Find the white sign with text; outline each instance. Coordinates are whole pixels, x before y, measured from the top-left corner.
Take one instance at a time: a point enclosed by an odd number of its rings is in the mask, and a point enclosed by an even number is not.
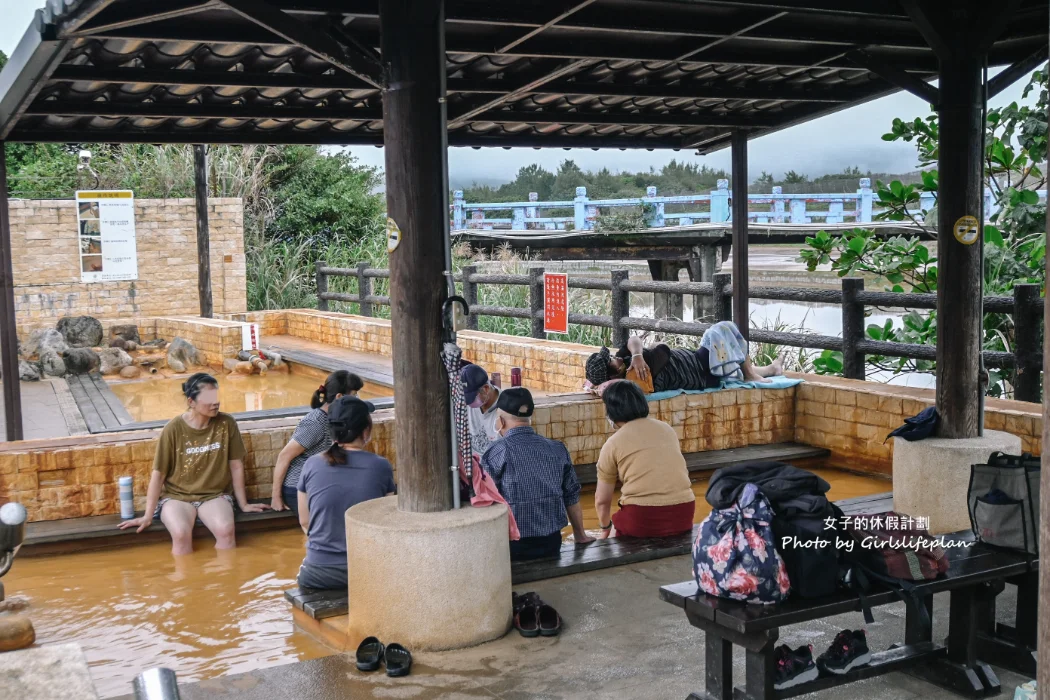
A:
[[[76,195],[78,214],[78,237],[82,282],[92,282],[138,280],[134,193],[130,191],[78,191]]]

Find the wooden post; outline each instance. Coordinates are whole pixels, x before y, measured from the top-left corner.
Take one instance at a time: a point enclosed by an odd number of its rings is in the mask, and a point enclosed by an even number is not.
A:
[[[856,347],[858,342],[862,340],[864,335],[864,305],[857,301],[857,293],[864,290],[864,278],[842,278],[842,327],[843,349],[843,377],[862,380],[866,378],[866,363],[864,353],[857,351]]]
[[[621,284],[629,279],[629,270],[614,270],[611,274],[611,306],[610,310],[613,324],[611,341],[613,346],[617,348],[626,345],[629,333],[627,329],[623,327],[622,320],[630,315],[630,293],[620,288]]]
[[[732,176],[732,220],[733,260],[732,271],[733,293],[733,319],[746,340],[749,336],[748,269],[748,195],[747,154],[747,132],[735,129],[732,133],[731,148]]]
[[[983,302],[982,297],[981,261],[983,208],[983,135],[984,131],[982,77],[983,58],[964,41],[958,41],[950,57],[940,56],[939,190],[938,197],[938,296],[937,379],[936,384],[937,406],[941,416],[939,435],[946,438],[970,438],[979,436],[981,392],[980,380]],[[953,233],[956,225],[964,217],[973,217],[977,223],[977,241],[969,245],[959,241]],[[947,12],[945,22],[954,16]]]
[[[368,317],[373,316],[373,304],[364,300],[368,297],[372,295],[372,289],[371,278],[365,276],[365,272],[369,267],[368,263],[364,262],[359,262],[357,266],[358,295],[359,299],[359,312],[361,316]]]
[[[8,190],[6,168],[6,143],[0,140],[0,371],[2,377],[6,441],[19,441],[24,439],[21,405],[18,341],[13,287],[14,283]]]
[[[543,268],[529,268],[529,293],[531,328],[531,338],[546,339],[543,314],[544,308]]]
[[[395,447],[398,465],[398,509],[411,512],[434,512],[448,510],[452,507],[450,398],[446,372],[440,356],[442,348],[442,306],[449,293],[445,274],[449,236],[446,107],[446,55],[444,43],[444,4],[442,0],[379,0],[381,54],[387,72],[383,100],[387,211],[400,230],[399,246],[390,254],[390,285],[394,394],[400,397],[395,424]]]
[[[712,276],[712,280],[714,287],[713,302],[713,306],[715,310],[715,316],[717,321],[724,321],[733,320],[733,297],[725,295],[725,288],[732,286],[732,274],[724,272],[719,272]]]
[[[194,167],[197,228],[198,284],[201,317],[211,319],[214,315],[210,260],[210,236],[208,206],[208,184],[207,149],[205,145],[194,145]]]
[[[318,297],[318,311],[329,311],[329,304],[328,300],[322,298],[322,294],[328,293],[328,276],[321,269],[327,267],[327,261],[320,260],[315,263],[315,275]]]
[[[654,318],[661,320],[682,320],[684,316],[684,306],[683,295],[670,293],[654,293]],[[682,262],[674,260],[667,260],[657,259],[648,261],[652,281],[670,281],[675,282],[679,281],[679,273],[683,266]]]
[[[1014,399],[1019,401],[1040,402],[1040,372],[1041,368],[1038,356],[1041,331],[1040,326],[1041,316],[1038,304],[1040,296],[1040,284],[1019,284],[1014,287],[1014,310],[1013,317],[1015,329],[1015,364]]]
[[[478,303],[478,291],[477,286],[471,279],[473,275],[477,274],[477,267],[473,265],[461,267],[462,281],[462,296],[466,301],[470,310],[468,318],[468,329],[473,330],[478,330],[478,316],[473,310]]]

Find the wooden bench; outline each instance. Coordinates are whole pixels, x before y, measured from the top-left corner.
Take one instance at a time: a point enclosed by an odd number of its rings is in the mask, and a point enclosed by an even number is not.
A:
[[[558,557],[511,563],[512,584],[516,586],[542,580],[686,554],[690,553],[699,525],[690,533],[664,538],[612,538],[584,544],[564,543]],[[301,610],[314,619],[320,619],[346,614],[348,601],[346,590],[323,591],[310,589],[294,588],[284,592],[285,597],[296,609]],[[836,502],[846,514],[888,512],[892,507],[892,493],[884,493]]]
[[[19,557],[53,555],[67,552],[170,540],[165,527],[160,521],[154,521],[142,534],[137,534],[134,529],[119,530],[118,526],[122,521],[119,515],[101,515],[50,521],[31,522],[27,526],[25,539],[19,552]],[[292,511],[253,513],[245,513],[235,510],[236,533],[240,534],[274,530],[298,525],[297,517]],[[198,523],[194,529],[194,538],[210,536],[209,530]],[[253,499],[253,503],[269,503],[269,500]]]
[[[691,624],[705,631],[706,693],[690,694],[689,700],[771,700],[809,693],[896,671],[903,671],[967,697],[977,698],[1000,693],[1000,683],[988,661],[1033,675],[1038,586],[1036,563],[1020,555],[978,545],[948,549],[950,568],[946,575],[934,581],[915,584],[921,602],[907,605],[904,642],[885,651],[873,653],[872,663],[839,676],[823,676],[811,682],[778,692],[774,688],[776,644],[780,627],[862,610],[857,594],[845,592],[817,600],[791,600],[775,606],[750,605],[705,595],[693,580],[660,588],[660,598],[684,610]],[[1007,581],[1019,587],[1016,626],[997,625],[994,618],[994,600]],[[942,592],[950,592],[949,633],[944,645],[932,641],[932,595]],[[732,677],[733,645],[744,647],[746,656],[745,687],[734,688]],[[900,600],[896,591],[877,591],[865,598],[873,608]],[[954,542],[972,542],[971,532],[946,536]]]

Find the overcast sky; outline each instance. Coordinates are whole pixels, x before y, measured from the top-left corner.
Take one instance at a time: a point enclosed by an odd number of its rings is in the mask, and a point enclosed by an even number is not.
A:
[[[915,150],[911,144],[882,142],[881,135],[887,131],[894,117],[911,118],[928,115],[928,105],[906,92],[891,96],[751,141],[749,149],[749,175],[752,180],[763,170],[778,176],[791,169],[814,176],[856,165],[863,171],[884,172],[904,172],[915,168]],[[449,153],[450,179],[458,186],[469,184],[473,179],[510,181],[520,166],[538,162],[553,171],[563,159],[570,158],[586,170],[607,167],[614,171],[658,169],[673,159],[729,169],[729,149],[706,156],[697,156],[687,151],[646,151],[534,149],[474,149],[452,148]],[[0,0],[3,18],[0,24],[0,49],[10,55],[30,23],[34,10],[43,5],[43,0]],[[372,147],[356,147],[350,150],[365,164],[383,166],[383,150]],[[1020,98],[1024,80],[998,94],[991,106],[1003,105]]]

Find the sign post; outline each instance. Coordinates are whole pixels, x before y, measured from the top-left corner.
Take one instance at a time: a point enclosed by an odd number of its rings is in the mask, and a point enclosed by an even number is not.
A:
[[[134,193],[130,191],[77,191],[76,196],[78,211],[78,242],[80,255],[82,282],[88,283],[97,282],[138,280]]]
[[[563,334],[568,334],[568,275],[564,273],[544,273],[544,333]]]

